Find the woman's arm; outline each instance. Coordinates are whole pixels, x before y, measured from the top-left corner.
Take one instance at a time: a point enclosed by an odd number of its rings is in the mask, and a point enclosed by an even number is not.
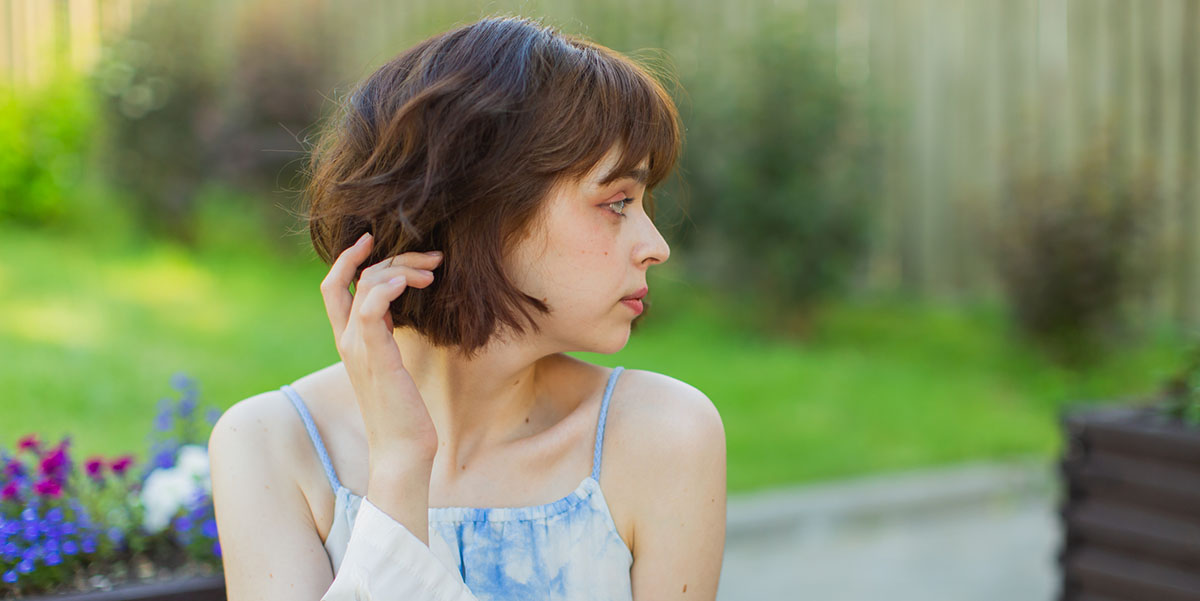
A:
[[[212,492],[227,591],[229,601],[252,601],[316,600],[325,592],[333,578],[330,560],[316,531],[309,508],[290,471],[283,468],[288,463],[282,454],[280,425],[287,400],[272,403],[271,392],[239,402],[225,412],[215,425],[209,440],[209,449]]]
[[[379,600],[454,601],[474,599],[456,574],[450,574],[427,546],[429,477],[437,445],[436,433],[419,391],[406,369],[392,334],[389,305],[410,283],[424,288],[433,282],[432,270],[441,262],[440,254],[406,253],[357,271],[371,253],[373,241],[367,233],[356,244],[340,253],[320,286],[338,350],[347,370],[366,429],[369,469],[368,489],[338,572],[332,580],[328,560],[318,568],[314,557],[326,556],[300,490],[280,469],[289,453],[262,452],[271,446],[268,424],[284,424],[266,394],[261,401],[239,403],[219,420],[210,439],[219,534],[231,540],[223,556],[230,599],[313,599],[320,593],[323,601]],[[282,578],[274,583],[277,569]],[[348,292],[352,281],[356,292]]]
[[[715,601],[723,557],[726,520],[726,449],[724,428],[719,414],[710,400],[698,390],[681,382],[660,376],[659,382],[638,392],[655,396],[653,401],[642,404],[638,416],[626,421],[632,426],[627,438],[637,456],[649,459],[638,463],[633,476],[639,495],[634,515],[633,542],[634,563],[630,571],[635,601],[681,599]]]
[[[399,600],[432,601],[475,601],[457,573],[446,568],[423,541],[370,501],[370,493],[362,502],[336,578],[303,494],[283,460],[296,445],[288,445],[281,420],[295,419],[294,410],[279,392],[270,392],[242,401],[226,411],[214,427],[209,444],[214,503],[229,601],[382,601]],[[309,442],[300,432],[301,445]]]

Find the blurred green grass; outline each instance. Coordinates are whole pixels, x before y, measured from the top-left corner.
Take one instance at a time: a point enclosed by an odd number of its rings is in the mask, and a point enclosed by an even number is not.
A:
[[[1002,310],[997,306],[941,307],[898,300],[846,301],[824,309],[806,344],[751,335],[737,325],[753,308],[753,299],[720,300],[682,278],[678,260],[650,270],[653,307],[624,350],[614,355],[571,354],[597,363],[660,371],[704,390],[719,408],[727,430],[730,491],[737,491],[975,459],[1027,456],[1051,457],[1058,452],[1057,411],[1064,403],[1145,395],[1157,388],[1181,355],[1180,343],[1167,335],[1125,350],[1081,374],[1055,367],[1038,353],[1010,338]],[[327,269],[310,254],[281,259],[268,244],[230,226],[237,206],[212,204],[200,251],[116,234],[106,237],[17,229],[0,230],[0,334],[0,387],[5,393],[0,445],[11,449],[18,436],[35,432],[52,442],[69,433],[77,456],[131,452],[144,459],[157,399],[177,394],[169,385],[170,375],[181,370],[198,380],[200,405],[224,408],[245,397],[271,389],[338,360],[317,286]],[[304,249],[305,239],[294,237],[281,245]]]

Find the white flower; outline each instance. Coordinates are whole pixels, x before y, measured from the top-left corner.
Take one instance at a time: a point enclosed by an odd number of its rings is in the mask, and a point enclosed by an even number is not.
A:
[[[182,508],[186,507],[202,488],[206,493],[211,492],[208,455],[206,449],[197,445],[187,445],[180,449],[176,465],[171,468],[161,468],[153,471],[144,482],[141,494],[141,499],[145,512],[143,526],[151,533],[157,533],[166,528],[173,516]]]
[[[194,476],[199,479],[206,493],[211,493],[211,486],[209,460],[207,448],[197,445],[187,445],[182,447],[179,452],[176,468]]]

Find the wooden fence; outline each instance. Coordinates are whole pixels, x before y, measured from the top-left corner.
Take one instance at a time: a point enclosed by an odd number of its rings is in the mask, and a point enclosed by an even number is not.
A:
[[[644,42],[664,48],[682,69],[702,69],[706,60],[718,60],[727,31],[753,31],[757,23],[780,16],[823,20],[840,78],[876,91],[896,109],[881,136],[886,142],[884,213],[866,279],[878,287],[902,286],[936,296],[990,295],[999,290],[995,270],[971,224],[1004,214],[1002,187],[1009,174],[1037,166],[1063,167],[1108,124],[1128,142],[1114,150],[1114,165],[1122,170],[1150,160],[1159,174],[1153,240],[1164,256],[1161,276],[1143,293],[1145,314],[1170,315],[1182,323],[1200,327],[1200,196],[1197,104],[1200,66],[1200,0],[802,0],[746,2],[649,0],[604,2],[516,0],[491,2],[484,8],[466,0],[409,1],[347,0],[337,4],[363,62],[374,64],[421,37],[489,11],[539,15],[590,36],[588,25],[604,19],[620,21],[601,42],[617,47]],[[103,39],[120,33],[140,7],[157,0],[0,0],[0,81],[32,85],[48,74],[56,46],[79,69],[93,62]],[[241,3],[213,0],[213,7],[233,19]],[[330,0],[308,0],[288,5],[305,11]]]

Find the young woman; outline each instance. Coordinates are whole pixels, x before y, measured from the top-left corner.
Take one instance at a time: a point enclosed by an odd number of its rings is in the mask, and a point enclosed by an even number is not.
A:
[[[623,348],[646,300],[647,269],[668,259],[669,247],[654,225],[650,190],[671,172],[682,144],[677,112],[666,91],[646,70],[612,50],[521,18],[488,18],[424,40],[376,71],[350,97],[341,116],[314,153],[306,210],[314,248],[331,267],[320,287],[341,362],[233,405],[216,424],[210,440],[213,490],[229,600],[482,600],[715,599],[725,536],[726,472],[724,433],[719,414],[704,393],[676,379],[644,370],[602,367],[570,357],[565,351],[615,352]]]

